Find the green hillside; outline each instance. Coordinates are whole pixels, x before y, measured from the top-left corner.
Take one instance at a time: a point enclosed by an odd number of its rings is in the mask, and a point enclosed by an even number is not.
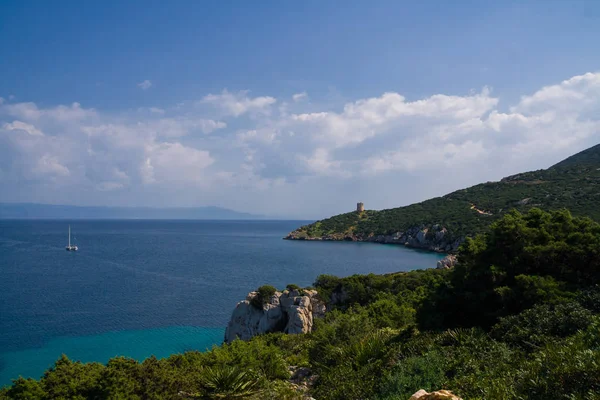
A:
[[[600,144],[568,158],[548,169],[523,173],[507,177],[498,182],[488,182],[453,192],[444,196],[403,207],[377,211],[369,210],[362,213],[352,212],[339,215],[304,226],[291,233],[288,239],[300,239],[323,238],[334,240],[365,240],[376,235],[389,235],[415,227],[430,227],[437,224],[446,228],[450,237],[454,239],[459,239],[482,232],[492,223],[512,209],[524,212],[535,206],[547,210],[567,208],[576,216],[587,216],[600,221]]]

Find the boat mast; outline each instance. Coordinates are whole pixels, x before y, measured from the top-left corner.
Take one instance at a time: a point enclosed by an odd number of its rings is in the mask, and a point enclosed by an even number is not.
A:
[[[68,246],[71,247],[70,240],[70,224],[69,226],[69,233]]]

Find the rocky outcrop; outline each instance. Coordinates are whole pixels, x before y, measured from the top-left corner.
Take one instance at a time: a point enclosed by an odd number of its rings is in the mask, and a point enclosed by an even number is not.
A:
[[[372,235],[366,236],[347,233],[348,234],[332,234],[319,237],[310,237],[304,231],[298,230],[289,233],[284,239],[291,240],[343,241],[353,241],[372,242],[386,244],[397,244],[404,245],[408,247],[424,249],[444,253],[452,253],[457,251],[464,238],[455,238],[450,235],[447,229],[439,224],[415,226],[404,231],[398,231],[392,234],[386,235]]]
[[[409,400],[463,400],[457,396],[446,390],[442,390],[429,393],[422,389],[417,392],[411,396]]]
[[[454,267],[457,263],[457,257],[454,255],[450,254],[437,262],[437,269],[448,269]]]
[[[248,340],[257,335],[273,332],[282,332],[290,334],[308,333],[312,331],[314,318],[322,317],[326,310],[325,303],[318,298],[316,290],[286,290],[282,292],[276,292],[260,309],[252,304],[252,299],[259,295],[256,291],[249,293],[246,299],[238,303],[232,314],[231,318],[226,329],[224,342],[229,343],[238,338],[242,340]]]

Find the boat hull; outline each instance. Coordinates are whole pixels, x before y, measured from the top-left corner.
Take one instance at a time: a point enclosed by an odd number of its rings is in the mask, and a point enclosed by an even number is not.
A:
[[[66,249],[66,251],[77,251],[78,249],[78,247],[76,246],[67,246]]]

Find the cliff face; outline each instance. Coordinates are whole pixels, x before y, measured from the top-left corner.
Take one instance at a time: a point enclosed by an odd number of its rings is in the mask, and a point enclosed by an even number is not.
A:
[[[306,232],[297,230],[290,233],[283,239],[292,240],[312,240],[335,241],[353,241],[372,242],[386,244],[400,244],[408,247],[424,249],[432,251],[447,253],[456,252],[464,238],[455,239],[449,236],[447,229],[439,224],[435,224],[430,226],[424,225],[416,226],[403,231],[399,231],[389,235],[370,235],[366,236],[359,234],[348,233],[344,234],[331,234],[314,237],[307,235]]]
[[[238,303],[232,314],[231,318],[226,329],[224,341],[228,344],[237,338],[243,340],[248,340],[257,335],[273,332],[282,332],[290,334],[307,333],[312,331],[314,318],[323,316],[326,310],[325,303],[319,299],[315,290],[286,290],[282,292],[276,292],[260,309],[252,304],[252,299],[258,296],[257,292],[250,292],[246,299]]]

